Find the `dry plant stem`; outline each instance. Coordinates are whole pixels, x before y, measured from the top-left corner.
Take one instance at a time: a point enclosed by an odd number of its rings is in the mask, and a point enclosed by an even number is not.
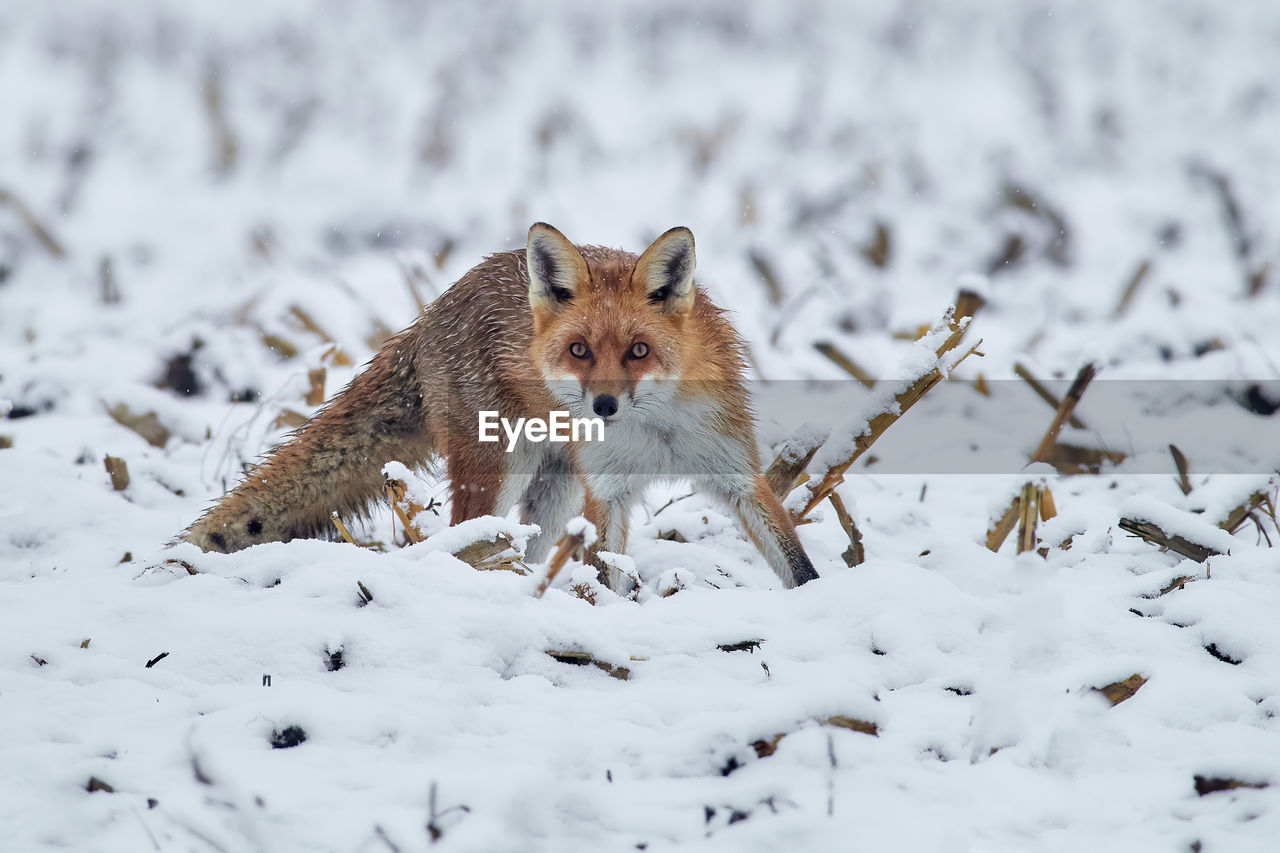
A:
[[[865,561],[865,553],[861,534],[839,495],[838,492],[832,492],[828,498],[836,512],[838,520],[850,541],[850,546],[841,555],[848,567],[859,565]]]
[[[1099,474],[1105,464],[1117,465],[1127,457],[1124,452],[1081,447],[1063,443],[1056,443],[1045,460],[1061,474]]]
[[[883,222],[876,222],[870,242],[860,248],[860,252],[873,266],[883,269],[889,265],[893,252],[893,244],[892,233],[888,225]]]
[[[805,470],[822,444],[817,444],[801,456],[790,461],[784,459],[785,450],[776,457],[765,473],[765,477],[770,486],[771,490],[780,501],[785,499],[793,489],[805,481]]]
[[[210,63],[206,71],[203,83],[204,104],[214,138],[215,156],[217,171],[224,175],[230,173],[235,166],[238,153],[238,143],[227,121],[223,105],[220,72],[216,64]]]
[[[413,523],[414,518],[424,509],[421,505],[408,501],[408,513],[401,502],[406,502],[407,486],[402,480],[388,478],[385,487],[386,494],[395,514],[404,526],[407,538],[413,543],[422,542],[424,538]]]
[[[961,289],[958,294],[955,309],[953,322],[958,323],[965,318],[975,316],[980,309],[985,305],[985,299],[977,292],[966,289]]]
[[[769,260],[760,252],[754,248],[748,251],[749,260],[765,285],[771,303],[776,306],[782,303],[783,291],[778,278]]]
[[[1219,525],[1220,528],[1231,533],[1236,532],[1254,510],[1268,502],[1268,495],[1264,492],[1260,491],[1254,493],[1241,504],[1232,509]]]
[[[1191,166],[1192,174],[1205,179],[1218,195],[1226,229],[1235,247],[1237,256],[1243,269],[1246,293],[1252,297],[1261,290],[1270,272],[1271,260],[1262,261],[1256,270],[1252,269],[1254,242],[1245,223],[1243,211],[1230,179],[1227,174],[1203,163],[1196,163]]]
[[[872,388],[875,384],[875,380],[834,344],[826,341],[822,341],[812,344],[816,350],[868,388]]]
[[[1176,445],[1170,444],[1169,449],[1174,461],[1175,466],[1178,474],[1178,480],[1180,489],[1184,495],[1189,495],[1193,489],[1189,479],[1188,470],[1188,462],[1186,457]]]
[[[1274,266],[1273,261],[1267,258],[1256,271],[1249,276],[1248,281],[1248,293],[1251,298],[1258,295],[1267,284]]]
[[[124,491],[131,484],[126,460],[108,455],[104,459],[104,466],[111,479],[113,489],[117,491]]]
[[[1119,522],[1119,527],[1124,530],[1164,549],[1171,551],[1198,562],[1202,563],[1211,556],[1219,555],[1221,551],[1191,542],[1180,536],[1170,535],[1153,523],[1123,517]]]
[[[535,598],[541,598],[572,555],[580,551],[584,542],[583,534],[572,535],[565,533],[557,543],[557,549],[549,563],[547,574],[539,584],[535,592]]]
[[[332,336],[316,322],[312,316],[302,308],[296,305],[291,305],[288,309],[291,315],[297,319],[306,330],[319,337],[327,343],[336,343]]]
[[[171,435],[170,431],[160,422],[155,412],[151,411],[141,415],[133,413],[126,404],[122,403],[108,409],[107,413],[118,423],[134,432],[154,447],[164,448]]]
[[[347,543],[355,545],[356,543],[349,530],[336,511],[332,511],[330,515],[331,520],[343,538]]]
[[[37,240],[52,257],[60,259],[66,256],[66,252],[62,245],[57,241],[35,216],[23,201],[7,189],[0,188],[0,207],[8,207],[14,211]]]
[[[816,484],[810,486],[810,496],[796,518],[804,518],[834,491],[843,480],[843,475],[856,460],[861,457],[884,432],[944,378],[941,371],[936,367],[931,371],[920,377],[908,388],[894,397],[898,412],[882,412],[871,419],[866,430],[855,439],[855,450],[849,458],[831,467]],[[939,359],[959,344],[967,325],[959,320],[952,323],[953,331],[936,352]],[[952,369],[974,353],[981,344],[981,339],[952,363]]]
[[[264,346],[276,353],[281,357],[287,359],[296,357],[299,351],[296,346],[286,339],[278,335],[267,332],[259,327],[260,338]]]
[[[1057,516],[1056,505],[1051,490],[1047,487],[1042,487],[1038,490],[1037,499],[1037,504],[1039,511],[1040,520],[1046,522]]]
[[[1120,317],[1127,311],[1132,300],[1141,285],[1147,277],[1151,268],[1151,263],[1149,259],[1144,259],[1132,275],[1113,313],[1113,317]]]
[[[510,537],[504,533],[499,533],[492,539],[474,542],[454,552],[453,556],[479,570],[490,570],[497,569],[514,571],[519,574],[525,574],[525,566],[520,560],[521,555],[516,550]]]
[[[1159,591],[1158,596],[1163,596],[1177,590],[1185,589],[1185,584],[1200,579],[1192,576],[1179,575],[1171,581]]]
[[[1120,704],[1133,696],[1148,680],[1141,675],[1136,673],[1128,678],[1096,689],[1102,693],[1113,706]]]
[[[1019,528],[1017,553],[1022,553],[1036,549],[1036,529],[1038,518],[1038,488],[1030,483],[1023,485],[1020,497],[1019,516]]]
[[[818,718],[817,722],[823,725],[828,725],[872,736],[878,738],[878,726],[875,722],[867,721],[844,715],[838,715],[826,719]],[[751,745],[756,754],[757,758],[764,758],[775,754],[781,740],[788,736],[788,732],[782,732],[768,739],[761,739],[754,741]]]
[[[272,425],[273,429],[283,429],[281,428],[295,429],[303,425],[308,419],[304,414],[291,409],[285,409],[274,419]]]
[[[691,492],[686,494],[671,498],[669,501],[653,513],[655,517],[662,512],[677,502],[693,496],[697,492]]]
[[[1031,458],[1031,462],[1046,461],[1056,442],[1061,429],[1070,417],[1088,385],[1096,375],[1096,368],[1091,362],[1080,369],[1067,394],[1058,407],[1054,419],[1037,449]]]
[[[630,668],[625,666],[616,666],[605,661],[599,660],[589,653],[575,650],[547,650],[546,654],[559,662],[579,666],[591,665],[602,670],[611,676],[620,680],[628,680],[631,672]],[[631,660],[644,660],[644,658],[631,657]]]
[[[397,503],[392,502],[392,506],[395,513],[404,527],[408,539],[413,543],[417,543],[423,541],[422,534],[417,530],[412,521],[401,506]]]
[[[426,307],[427,303],[424,299],[417,285],[417,281],[419,276],[419,272],[411,268],[402,261],[398,261],[402,276],[409,291],[420,311]],[[426,280],[425,273],[422,273],[424,284]]]
[[[305,396],[305,403],[309,406],[317,406],[324,402],[325,394],[326,368],[322,367],[308,370],[309,389]]]
[[[1021,499],[1019,495],[1015,495],[1010,504],[998,520],[990,526],[986,534],[986,547],[993,552],[997,552],[1009,534],[1013,530],[1021,516]]]
[[[1037,395],[1056,410],[1061,406],[1061,401],[1038,380],[1034,377],[1024,365],[1019,363],[1014,366],[1014,373],[1026,382]],[[1087,429],[1084,423],[1072,413],[1067,422],[1077,429]]]

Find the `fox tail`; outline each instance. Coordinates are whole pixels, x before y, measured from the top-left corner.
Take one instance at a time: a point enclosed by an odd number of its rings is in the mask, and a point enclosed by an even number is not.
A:
[[[409,343],[404,336],[380,350],[367,368],[287,441],[254,468],[243,481],[179,536],[206,551],[233,552],[259,543],[317,536],[331,531],[331,512],[347,517],[363,513],[381,495],[385,479],[381,472],[387,462],[400,461],[411,466],[427,464],[433,453],[420,380]]]

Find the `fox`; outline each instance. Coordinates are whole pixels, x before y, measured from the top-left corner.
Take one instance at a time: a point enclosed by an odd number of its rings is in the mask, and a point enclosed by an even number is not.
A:
[[[451,525],[485,515],[505,516],[518,505],[521,521],[539,526],[526,548],[526,560],[541,562],[569,521],[582,514],[598,531],[587,557],[610,587],[616,587],[598,553],[626,553],[630,514],[651,482],[685,478],[733,511],[747,536],[786,588],[818,578],[793,523],[762,474],[753,412],[745,382],[745,345],[725,315],[695,280],[695,242],[690,229],[677,226],[660,235],[640,256],[620,249],[574,244],[555,228],[539,221],[529,229],[526,248],[490,254],[422,310],[415,322],[384,344],[359,375],[179,536],[207,552],[234,552],[264,542],[321,536],[329,531],[331,511],[349,517],[364,514],[384,492],[383,465],[394,460],[419,469],[443,458],[451,497]],[[564,412],[604,422],[599,440],[494,442],[482,440],[478,427],[485,413],[530,420]]]

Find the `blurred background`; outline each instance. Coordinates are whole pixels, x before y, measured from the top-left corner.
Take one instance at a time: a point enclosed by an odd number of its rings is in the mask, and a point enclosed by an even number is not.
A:
[[[1020,359],[1044,377],[1069,377],[1090,358],[1111,378],[1276,378],[1280,277],[1272,267],[1280,238],[1280,6],[1266,3],[1150,2],[801,2],[487,3],[263,0],[223,3],[62,1],[0,6],[0,393],[17,414],[100,415],[104,406],[155,412],[171,431],[197,445],[246,421],[228,407],[281,400],[232,454],[232,469],[306,412],[307,372],[326,365],[330,394],[388,335],[486,253],[522,246],[529,223],[546,219],[576,241],[642,249],[656,234],[682,223],[697,234],[701,279],[737,319],[760,377],[846,378],[845,370],[813,344],[829,344],[872,376],[892,375],[921,325],[936,322],[966,273],[990,277],[982,331],[986,360],[970,359],[963,374],[1003,380]]]

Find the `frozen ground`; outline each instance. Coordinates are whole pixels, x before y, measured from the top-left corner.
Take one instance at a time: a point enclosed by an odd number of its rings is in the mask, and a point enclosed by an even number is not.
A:
[[[1270,519],[1226,539],[1215,523],[1253,491],[1276,491],[1277,417],[1248,384],[1280,379],[1280,207],[1280,7],[1265,3],[706,3],[108,2],[64,0],[0,5],[0,407],[0,559],[0,849],[113,851],[717,850],[721,849],[1271,851],[1280,835],[1280,559]],[[840,490],[865,538],[867,562],[845,567],[845,536],[829,507],[800,532],[822,579],[785,592],[721,511],[676,487],[650,495],[631,552],[645,585],[639,603],[602,595],[593,607],[560,585],[534,600],[535,577],[473,570],[428,544],[378,554],[336,542],[294,542],[223,557],[163,546],[284,432],[281,413],[307,413],[308,370],[325,366],[330,394],[418,307],[409,285],[428,300],[487,252],[518,246],[538,218],[578,240],[638,248],[675,223],[697,234],[701,276],[750,341],[758,375],[771,381],[845,378],[812,344],[831,341],[875,376],[896,376],[917,327],[936,321],[965,273],[990,274],[988,301],[970,334],[985,344],[956,374],[991,384],[989,399],[961,385],[924,403],[886,436],[881,463],[857,466]],[[1102,367],[1074,437],[1130,453],[1102,477],[1020,471],[1051,417],[1011,371],[1021,361],[1043,377],[1070,378],[1087,359]],[[1039,529],[1046,556],[986,550],[983,531],[1029,476],[1048,478],[1060,514]],[[1116,525],[1127,512],[1230,551],[1198,564],[1126,535]],[[159,448],[107,415],[121,405],[170,432]],[[1100,387],[1133,379],[1141,426],[1117,414]],[[982,441],[991,467],[956,468],[953,434]],[[1175,439],[1192,463],[1190,495],[1180,492],[1164,447]],[[1147,682],[1114,708],[1094,689],[1140,674]],[[630,678],[554,660],[547,651],[584,651]],[[103,456],[124,459],[132,481],[114,491]],[[820,722],[837,716],[876,724],[874,735]],[[793,428],[762,408],[769,443]],[[1123,311],[1120,294],[1145,261],[1149,269]],[[857,400],[829,412],[837,428],[857,415]],[[1196,777],[1242,783],[1201,796]],[[358,533],[389,541],[385,513]],[[1034,416],[991,415],[1023,397]],[[162,563],[172,555],[194,563],[195,577]],[[663,599],[674,572],[687,587]]]

